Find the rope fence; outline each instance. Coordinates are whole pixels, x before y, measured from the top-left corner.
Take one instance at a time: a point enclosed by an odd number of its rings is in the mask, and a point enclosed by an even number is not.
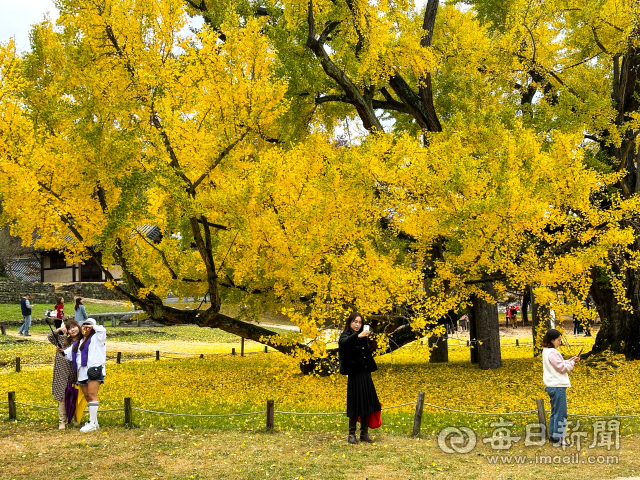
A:
[[[155,354],[138,353],[130,352],[130,360],[137,360],[152,359],[159,360],[163,358],[175,360],[182,360],[190,357],[203,359],[206,357],[236,356],[236,349],[233,347],[231,353],[196,353],[174,352],[162,352],[156,349]],[[22,361],[20,357],[16,357],[13,362],[7,362],[2,366],[7,367],[15,366],[15,372],[20,372],[22,367],[27,366],[42,366],[55,364],[53,360],[46,361],[26,362]],[[116,355],[107,357],[106,362],[115,362],[120,365],[124,357],[123,352],[116,352]],[[274,351],[265,346],[263,351],[253,352],[244,352],[243,345],[239,355],[243,357],[252,354],[270,353]],[[186,357],[174,357],[169,355],[182,355]]]
[[[190,414],[182,413],[166,412],[150,410],[133,407],[132,406],[132,410],[143,412],[156,414],[163,415],[175,416],[194,417],[228,417],[243,416],[261,414],[265,414],[267,411],[248,412],[244,413],[222,414]]]
[[[425,403],[424,405],[432,408],[454,412],[459,413],[475,415],[491,415],[496,416],[505,415],[528,414],[537,412],[537,410],[529,410],[513,412],[493,413],[495,412],[475,412],[453,409],[449,408]]]
[[[268,430],[273,430],[275,423],[275,415],[318,416],[346,415],[346,412],[300,412],[275,410],[274,400],[267,400],[267,406],[266,410],[236,413],[218,414],[198,414],[175,412],[169,412],[133,407],[130,397],[125,397],[123,408],[105,409],[97,411],[101,414],[115,412],[124,412],[124,424],[129,427],[133,426],[133,411],[147,414],[196,418],[223,418],[262,415],[266,415],[266,426]],[[523,415],[537,413],[538,424],[546,430],[546,416],[543,399],[536,399],[537,409],[511,412],[477,412],[454,409],[424,402],[425,393],[420,391],[416,401],[380,408],[386,410],[415,405],[414,421],[411,436],[419,436],[424,407],[470,415],[486,415],[500,417],[512,415]],[[17,420],[17,406],[57,411],[59,408],[37,405],[16,401],[15,392],[8,392],[8,401],[0,404],[8,404],[9,420]],[[635,415],[605,415],[571,414],[570,417],[602,418],[638,418],[640,414]]]

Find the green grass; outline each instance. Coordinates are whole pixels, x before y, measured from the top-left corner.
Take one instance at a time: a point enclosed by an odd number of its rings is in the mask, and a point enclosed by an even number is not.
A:
[[[113,305],[88,302],[84,302],[85,307],[88,314],[108,313],[123,312],[129,311],[132,309],[122,305]],[[22,316],[20,304],[0,304],[0,321],[7,320],[22,320]],[[37,304],[32,310],[32,319],[39,318],[43,318],[46,310],[52,310],[55,305],[43,304]],[[74,310],[74,305],[65,305],[65,314],[72,317]]]

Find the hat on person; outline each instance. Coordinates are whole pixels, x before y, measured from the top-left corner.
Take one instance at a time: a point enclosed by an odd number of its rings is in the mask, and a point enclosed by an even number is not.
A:
[[[95,319],[91,318],[88,318],[88,319],[78,322],[79,326],[81,327],[85,325],[90,325],[95,326],[96,324],[96,323]]]

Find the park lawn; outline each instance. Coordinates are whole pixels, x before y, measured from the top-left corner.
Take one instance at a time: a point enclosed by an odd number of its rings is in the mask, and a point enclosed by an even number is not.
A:
[[[640,448],[640,435],[622,437],[620,450],[584,449],[578,460],[586,460],[590,456],[596,464],[535,464],[536,454],[560,460],[576,450],[561,451],[547,444],[541,447],[515,448],[501,452],[506,463],[498,465],[488,463],[496,452],[482,442],[468,454],[445,454],[438,447],[436,437],[417,438],[373,432],[376,443],[372,445],[348,445],[344,433],[336,434],[316,431],[268,432],[264,429],[244,433],[185,428],[172,429],[149,427],[128,429],[123,427],[103,427],[96,432],[82,434],[75,430],[59,431],[53,426],[35,422],[15,422],[1,421],[0,426],[0,477],[7,479],[38,479],[61,478],[88,479],[219,479],[365,479],[383,480],[436,478],[451,479],[504,480],[516,478],[580,479],[602,479],[631,476],[640,471],[640,458],[636,453]],[[517,464],[511,455],[527,455],[523,464]],[[606,465],[606,457],[617,455],[618,463]]]
[[[536,423],[536,415],[508,413],[534,409],[536,397],[549,401],[541,386],[541,360],[532,358],[530,346],[515,347],[514,338],[503,338],[503,368],[485,372],[470,364],[464,340],[452,341],[449,364],[428,364],[428,349],[418,343],[377,359],[380,368],[373,375],[383,407],[414,402],[419,391],[426,392],[420,439],[410,439],[414,413],[414,404],[382,411],[383,427],[373,432],[377,445],[346,445],[346,420],[343,414],[347,378],[301,376],[294,360],[278,353],[259,353],[246,356],[208,355],[201,359],[124,360],[122,364],[108,362],[106,382],[99,392],[101,410],[122,409],[124,397],[131,397],[133,408],[195,414],[257,413],[253,415],[216,418],[166,416],[133,410],[133,430],[123,428],[123,410],[98,413],[102,428],[98,433],[83,435],[74,428],[62,433],[56,430],[56,412],[18,404],[18,422],[8,421],[6,405],[0,407],[0,478],[250,478],[328,478],[332,479],[461,478],[613,478],[640,472],[636,452],[640,445],[640,424],[637,419],[621,419],[621,451],[583,450],[587,456],[620,454],[618,465],[563,465],[515,464],[514,456],[501,466],[487,463],[494,453],[480,437],[490,435],[500,418],[512,423],[512,434],[521,436],[527,423]],[[635,414],[640,408],[633,379],[639,376],[640,362],[628,362],[609,354],[596,363],[581,362],[571,374],[572,386],[569,392],[569,414]],[[19,374],[8,367],[0,368],[0,394],[5,400],[7,391],[16,392],[16,401],[56,408],[50,393],[51,365],[26,365]],[[436,436],[444,427],[468,426],[479,435],[477,447],[469,454],[445,454],[438,449]],[[527,455],[530,460],[538,454],[560,455],[552,446],[524,447],[521,442],[503,455]],[[275,432],[265,432],[265,401],[275,401]],[[52,352],[45,344],[29,341],[12,345],[13,353],[28,347]],[[594,419],[579,418],[591,442]],[[443,411],[429,405],[494,414],[488,415]],[[281,412],[334,412],[338,414],[296,416]],[[572,344],[572,349],[594,340],[581,338]],[[89,464],[66,459],[91,459]]]
[[[122,408],[124,397],[131,397],[134,407],[167,412],[198,414],[227,414],[265,411],[266,400],[274,400],[276,411],[295,412],[343,412],[346,392],[346,377],[338,375],[330,377],[302,376],[294,360],[276,352],[251,354],[245,357],[209,354],[201,358],[173,359],[162,357],[160,361],[153,361],[153,344],[149,344],[152,360],[133,360],[126,354],[121,365],[109,360],[107,364],[107,379],[99,394],[102,409]],[[378,358],[379,370],[373,374],[382,406],[388,407],[415,402],[418,392],[425,391],[424,433],[433,435],[448,425],[466,425],[480,432],[491,431],[491,423],[502,417],[515,423],[519,429],[535,421],[535,400],[542,397],[549,411],[548,397],[543,390],[541,360],[532,358],[530,347],[514,347],[512,339],[505,339],[503,350],[504,367],[484,372],[468,362],[468,349],[464,345],[450,348],[450,362],[446,364],[429,364],[427,347],[418,344]],[[610,415],[636,414],[640,408],[634,380],[640,373],[640,362],[628,362],[614,356],[608,356],[593,364],[581,362],[571,374],[572,387],[569,391],[569,414]],[[56,406],[50,394],[51,365],[25,365],[19,374],[11,364],[0,369],[0,396],[5,397],[7,391],[15,391],[18,401],[43,406]],[[166,416],[134,411],[134,423],[143,426],[155,425],[170,428],[183,426],[221,430],[255,432],[264,424],[264,414],[226,418],[197,418]],[[285,431],[317,431],[341,434],[345,428],[343,415],[299,416],[276,413],[276,428]],[[406,435],[411,431],[414,405],[410,405],[383,411],[383,433]],[[18,408],[18,417],[54,421],[56,412],[25,407]],[[621,430],[624,434],[640,432],[638,419],[622,419]],[[105,412],[100,422],[106,425],[122,424],[122,412]],[[492,414],[486,415],[444,411],[429,405],[443,406],[451,409]],[[51,361],[51,347],[41,343],[40,348],[48,353],[42,357]],[[584,426],[591,425],[591,419],[581,419]],[[22,343],[6,356],[15,355]],[[109,348],[108,354],[111,359],[115,352]],[[527,411],[522,414],[509,413]]]
[[[113,305],[101,303],[96,303],[85,301],[84,304],[88,314],[108,313],[127,312],[133,309],[124,305]],[[20,303],[14,304],[0,304],[0,321],[11,320],[22,320],[22,316]],[[32,319],[37,318],[44,318],[45,311],[54,309],[54,304],[36,304],[32,310]],[[74,305],[70,304],[65,305],[65,312],[66,316],[73,316],[74,309]]]

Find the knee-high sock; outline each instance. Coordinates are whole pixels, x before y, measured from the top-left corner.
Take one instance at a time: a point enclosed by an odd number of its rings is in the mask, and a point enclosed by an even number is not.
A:
[[[92,401],[87,404],[89,412],[89,421],[93,423],[97,423],[97,414],[99,406],[99,402],[97,401]]]

